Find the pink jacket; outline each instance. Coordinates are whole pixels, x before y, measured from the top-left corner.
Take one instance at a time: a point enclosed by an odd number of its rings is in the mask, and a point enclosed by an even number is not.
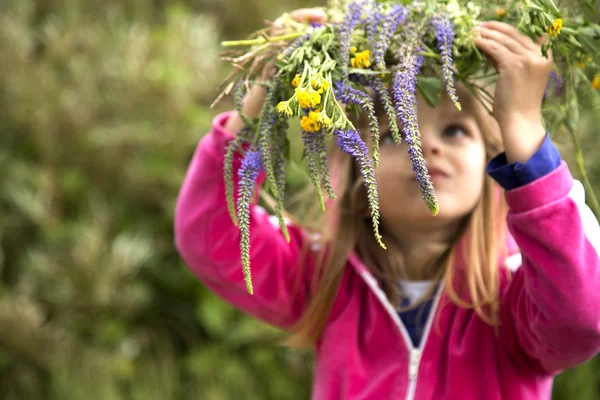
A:
[[[590,359],[600,351],[600,230],[596,219],[584,203],[583,186],[572,177],[564,161],[557,170],[523,187],[505,193],[510,210],[507,220],[517,250],[499,266],[514,271],[512,279],[501,282],[501,324],[498,335],[472,311],[449,304],[441,308],[442,290],[438,291],[420,348],[414,348],[404,326],[375,279],[355,255],[350,255],[328,323],[316,349],[316,366],[312,399],[350,399],[354,400],[411,399],[509,400],[550,399],[554,374]],[[290,226],[291,243],[286,242],[273,218],[258,206],[251,209],[251,261],[254,295],[249,295],[245,287],[240,260],[238,228],[233,225],[227,212],[223,174],[224,145],[234,136],[222,127],[230,113],[216,116],[211,132],[201,140],[191,163],[177,203],[175,222],[175,239],[178,250],[191,271],[213,292],[248,314],[284,329],[298,319],[307,304],[306,289],[312,268],[310,256],[301,266],[297,261],[305,236],[300,227]],[[299,281],[295,273],[299,267],[305,267]],[[431,319],[439,313],[439,328]]]

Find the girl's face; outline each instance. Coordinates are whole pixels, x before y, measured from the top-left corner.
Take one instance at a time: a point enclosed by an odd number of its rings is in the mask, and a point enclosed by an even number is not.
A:
[[[418,94],[418,121],[423,154],[439,205],[439,214],[433,217],[422,199],[420,189],[409,161],[406,143],[396,144],[389,133],[389,122],[383,114],[379,119],[381,137],[380,146],[380,162],[375,174],[378,187],[380,210],[383,225],[391,232],[405,230],[402,228],[425,230],[457,223],[474,209],[482,193],[485,175],[486,155],[484,139],[477,122],[475,111],[475,101],[466,90],[458,90],[463,111],[458,111],[448,97],[443,96],[437,108],[431,108]]]

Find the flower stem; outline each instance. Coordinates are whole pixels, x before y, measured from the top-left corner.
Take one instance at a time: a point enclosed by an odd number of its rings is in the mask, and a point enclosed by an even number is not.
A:
[[[574,130],[568,129],[574,144],[575,148],[575,159],[577,167],[583,181],[586,193],[586,197],[587,197],[590,203],[592,209],[597,218],[600,218],[600,205],[596,197],[592,186],[588,178],[585,168],[583,155],[578,138]]]
[[[419,55],[424,55],[422,56],[433,58],[439,60],[441,60],[441,56],[433,52],[418,52]]]
[[[274,42],[278,41],[289,40],[297,38],[303,35],[303,32],[297,32],[284,35],[269,37],[262,36],[256,39],[241,40],[233,41],[224,41],[220,44],[225,47],[244,46],[258,45],[263,44],[269,42]]]
[[[579,119],[578,106],[580,105],[576,103],[575,77],[572,64],[567,65],[566,80],[565,84],[566,88],[565,104],[567,105],[567,118],[572,122],[565,124],[565,126],[569,132],[575,147],[575,161],[583,183],[585,191],[593,212],[597,218],[600,217],[600,206],[596,197],[592,186],[588,178],[586,170],[582,151],[576,132],[576,125]]]

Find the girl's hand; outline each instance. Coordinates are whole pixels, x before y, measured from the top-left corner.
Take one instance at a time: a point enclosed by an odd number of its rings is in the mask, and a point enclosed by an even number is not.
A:
[[[479,29],[480,37],[475,40],[475,44],[487,55],[499,74],[495,90],[493,114],[499,125],[502,133],[507,159],[509,163],[518,161],[524,163],[539,149],[545,137],[546,133],[542,120],[541,109],[544,93],[552,69],[553,63],[550,53],[548,58],[544,57],[541,51],[541,45],[535,43],[528,37],[519,33],[515,27],[504,23],[493,21],[489,21],[481,24]]]
[[[245,115],[251,118],[255,118],[259,115],[263,105],[266,93],[265,88],[261,85],[254,85],[244,97],[242,109]],[[297,22],[304,23],[325,23],[327,20],[327,15],[322,8],[304,8],[295,10],[289,13],[289,18]],[[236,134],[244,125],[243,121],[236,111],[228,120],[224,127],[227,130]],[[284,20],[279,17],[273,24],[271,36],[277,36],[281,31],[284,26]],[[264,69],[260,79],[267,80],[274,72],[274,67],[267,65]]]
[[[316,7],[312,8],[306,8],[298,9],[294,10],[289,13],[289,18],[296,22],[308,24],[309,23],[321,24],[327,22],[327,15],[325,11],[322,7]],[[273,24],[273,28],[274,30],[272,36],[276,36],[281,30],[285,25],[285,18],[280,16]]]

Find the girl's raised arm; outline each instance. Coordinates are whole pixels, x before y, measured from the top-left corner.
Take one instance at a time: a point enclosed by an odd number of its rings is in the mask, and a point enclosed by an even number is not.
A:
[[[583,186],[572,177],[564,160],[559,168],[547,175],[527,185],[506,192],[506,198],[509,205],[508,226],[521,251],[522,265],[516,272],[501,299],[501,338],[515,357],[515,362],[533,364],[538,370],[548,373],[556,373],[586,361],[600,352],[600,229],[597,219],[585,203]]]
[[[272,219],[264,209],[253,204],[250,208],[250,255],[254,294],[249,294],[245,284],[240,255],[240,229],[233,224],[227,206],[223,168],[225,148],[234,135],[223,127],[233,113],[229,112],[216,116],[212,129],[200,142],[190,164],[178,198],[175,216],[175,240],[177,248],[189,268],[208,288],[233,305],[250,314],[269,323],[284,328],[298,319],[305,306],[308,286],[311,278],[312,262],[308,254],[303,257],[304,240],[303,233],[299,227],[289,226],[290,244],[286,241],[276,221],[272,223]],[[240,158],[234,161],[234,190],[238,191],[237,170],[240,166]],[[259,176],[259,182],[265,179]]]

